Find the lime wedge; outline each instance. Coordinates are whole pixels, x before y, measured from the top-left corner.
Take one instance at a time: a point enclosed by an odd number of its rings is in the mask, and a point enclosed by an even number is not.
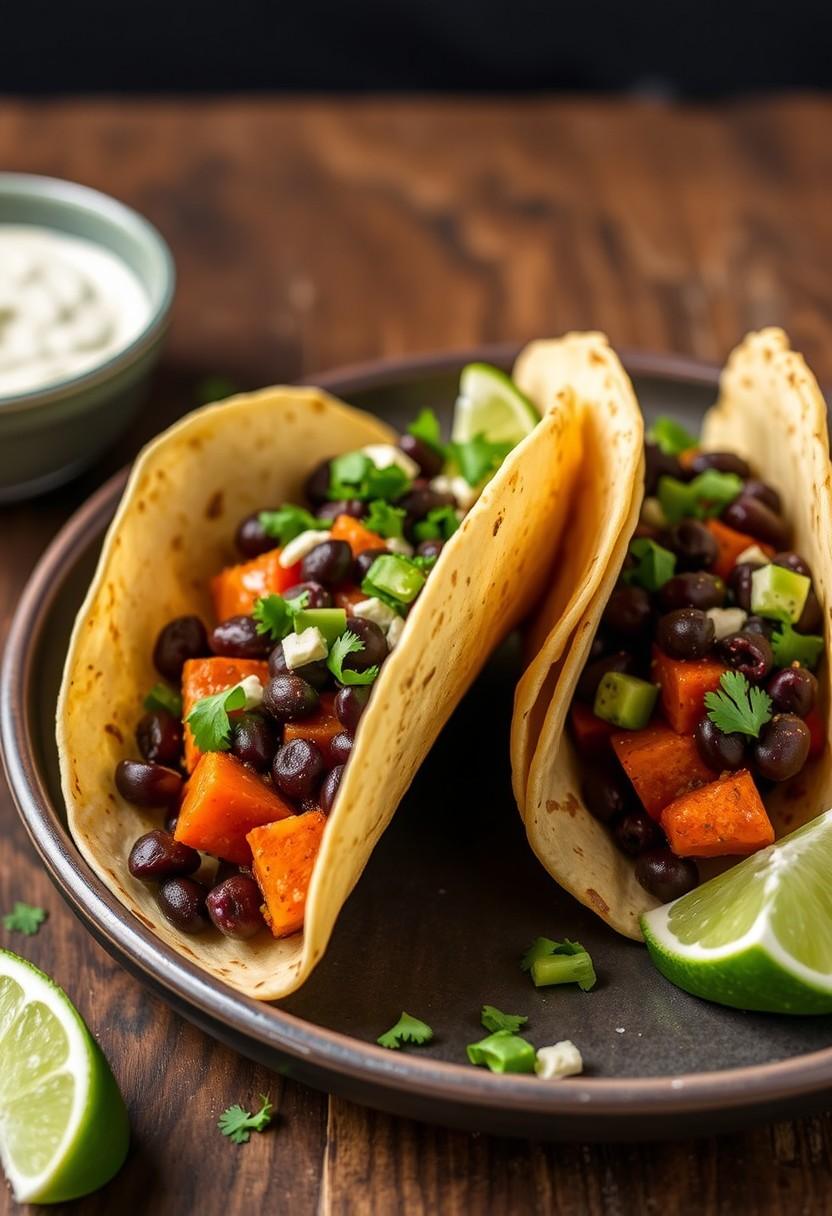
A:
[[[832,888],[828,882],[832,863],[832,815],[830,811],[679,899],[643,915],[641,922],[650,955],[658,970],[680,988],[711,1001],[740,1009],[799,1014],[832,1013]]]
[[[66,994],[38,969],[10,952],[0,949],[0,1159],[18,1202],[53,1203],[73,1199],[99,1188],[117,1172],[126,1156],[129,1135],[126,1109],[107,1062]]]
[[[508,375],[496,367],[482,363],[472,363],[463,368],[460,378],[459,395],[456,402],[451,437],[454,442],[465,443],[482,434],[491,442],[519,443],[540,420],[540,414],[533,404],[517,387]]]

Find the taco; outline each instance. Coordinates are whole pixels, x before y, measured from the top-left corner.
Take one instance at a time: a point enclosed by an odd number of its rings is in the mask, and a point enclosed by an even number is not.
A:
[[[552,568],[580,455],[580,431],[568,396],[515,447],[478,436],[454,447],[450,469],[435,416],[424,410],[407,436],[315,389],[273,388],[208,407],[183,419],[146,448],[132,472],[71,640],[58,709],[58,742],[70,830],[85,859],[119,900],[169,945],[242,993],[261,999],[282,997],[298,987],[321,958],[340,910],[434,739],[496,643],[529,611]]]
[[[705,878],[821,813],[832,802],[832,766],[828,744],[829,675],[824,653],[829,643],[832,494],[825,402],[809,369],[780,330],[770,329],[748,336],[732,354],[722,375],[718,402],[706,417],[700,442],[671,419],[659,419],[647,437],[645,486],[608,459],[604,470],[618,497],[622,531],[606,532],[595,556],[605,569],[594,598],[587,602],[580,580],[562,619],[581,599],[581,618],[555,668],[524,789],[519,773],[520,805],[531,847],[555,879],[621,933],[640,939],[639,916],[685,893]],[[516,370],[520,386],[540,401],[555,359],[541,346]],[[558,635],[558,621],[546,615],[537,625],[539,634]],[[580,513],[588,489],[579,481],[573,507]],[[552,666],[544,645],[531,664]]]

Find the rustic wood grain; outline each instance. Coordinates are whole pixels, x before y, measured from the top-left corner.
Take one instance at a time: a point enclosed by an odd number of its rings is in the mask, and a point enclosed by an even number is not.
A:
[[[170,240],[178,263],[179,287],[167,356],[152,403],[121,447],[75,486],[36,503],[0,510],[0,628],[4,633],[25,577],[50,536],[83,496],[158,427],[193,404],[195,382],[219,372],[248,387],[375,356],[588,327],[605,328],[617,345],[683,351],[719,361],[746,328],[783,323],[824,380],[831,380],[832,102],[805,98],[678,111],[649,104],[580,101],[355,101],[0,104],[0,166],[73,178],[116,194],[145,212]],[[628,1146],[546,1146],[443,1131],[368,1112],[279,1080],[202,1036],[124,974],[82,930],[39,870],[4,786],[0,790],[0,909],[21,897],[49,908],[49,922],[33,940],[0,931],[0,943],[21,950],[67,986],[111,1059],[130,1106],[135,1141],[126,1169],[103,1193],[65,1212],[241,1213],[252,1211],[334,1214],[555,1212],[570,1216],[814,1213],[832,1211],[832,1120],[825,1117],[689,1144]],[[273,1095],[280,1113],[273,1130],[236,1149],[215,1131],[216,1115],[232,1101],[255,1102],[260,1091]],[[1,1191],[0,1210],[13,1210]]]

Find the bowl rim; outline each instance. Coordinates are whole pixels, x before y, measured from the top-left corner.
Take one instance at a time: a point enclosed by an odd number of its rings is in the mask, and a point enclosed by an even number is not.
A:
[[[88,370],[25,392],[0,395],[0,417],[61,402],[105,382],[120,371],[137,361],[162,334],[167,325],[176,287],[176,268],[171,250],[158,229],[138,211],[111,195],[81,183],[45,175],[0,171],[0,196],[15,195],[52,200],[66,210],[83,211],[103,218],[124,232],[132,233],[153,250],[159,260],[161,271],[161,289],[156,304],[151,301],[147,320],[128,344]]]
[[[86,925],[122,965],[129,959],[129,969],[187,1014],[196,1014],[202,1027],[211,1026],[289,1058],[308,1074],[317,1067],[329,1087],[352,1080],[385,1095],[405,1092],[435,1105],[437,1121],[448,1106],[468,1111],[503,1110],[542,1119],[569,1119],[575,1123],[575,1140],[589,1133],[592,1120],[645,1116],[673,1118],[716,1110],[750,1111],[827,1090],[832,1086],[832,1047],[768,1063],[678,1075],[651,1075],[621,1078],[583,1075],[550,1087],[528,1076],[498,1076],[460,1064],[396,1053],[315,1024],[280,1008],[244,997],[178,955],[131,915],[87,867],[51,802],[38,766],[29,719],[33,659],[47,616],[73,563],[110,519],[128,473],[124,469],[99,488],[69,519],[42,555],[26,585],[9,630],[0,678],[0,740],[9,785],[24,825],[53,882]],[[339,369],[304,380],[347,393],[432,371],[443,372],[475,360],[506,363],[520,346],[506,343],[469,350],[390,359]],[[717,386],[715,367],[686,357],[632,352],[622,359],[630,373],[674,378],[689,384]]]

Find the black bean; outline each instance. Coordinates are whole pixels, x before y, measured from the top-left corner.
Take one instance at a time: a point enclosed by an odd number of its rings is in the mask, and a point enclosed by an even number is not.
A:
[[[169,835],[174,835],[177,827],[179,816],[179,806],[175,805],[167,810],[164,821],[164,829]]]
[[[416,554],[423,557],[438,557],[442,550],[444,542],[438,538],[423,540],[417,545]]]
[[[578,682],[575,695],[580,700],[589,705],[593,704],[599,683],[604,675],[611,671],[632,674],[634,666],[634,660],[632,654],[627,651],[618,651],[590,662],[585,666]]]
[[[697,865],[692,859],[678,857],[665,847],[657,847],[642,853],[636,861],[635,874],[639,883],[662,903],[666,903],[676,899],[694,889],[699,884],[699,875]]]
[[[306,607],[310,609],[329,608],[333,606],[333,598],[330,592],[320,583],[309,581],[296,584],[281,593],[284,599],[295,599],[303,594],[307,595]]]
[[[172,767],[180,764],[183,740],[183,729],[181,721],[165,710],[161,709],[147,712],[139,721],[136,731],[136,740],[142,756],[147,761]]]
[[[703,761],[718,774],[724,771],[735,771],[745,767],[746,757],[746,738],[738,733],[724,733],[707,716],[703,716],[696,726],[695,739],[699,753]]]
[[[635,799],[632,787],[620,768],[601,763],[592,765],[584,770],[581,789],[583,801],[593,816],[601,822],[607,824],[635,807]]]
[[[637,587],[619,586],[613,591],[604,611],[602,622],[609,630],[622,638],[634,638],[646,632],[649,627],[652,613],[649,595],[644,589]]]
[[[263,900],[257,883],[250,875],[236,874],[225,879],[213,887],[206,897],[207,912],[214,926],[225,935],[240,940],[247,940],[263,929],[265,924],[261,911]]]
[[[728,666],[746,676],[751,682],[758,683],[767,677],[773,666],[773,655],[772,648],[766,636],[761,633],[744,630],[719,640],[718,653]]]
[[[308,501],[317,507],[328,501],[331,476],[330,462],[329,458],[316,466],[305,482],[305,494]]]
[[[317,710],[319,703],[318,693],[308,682],[295,673],[273,676],[264,687],[263,708],[279,722],[283,723],[310,716]]]
[[[816,702],[818,683],[812,672],[803,667],[793,666],[776,672],[767,683],[767,691],[771,697],[775,710],[780,713],[792,714],[804,719]]]
[[[348,732],[342,732],[333,737],[329,745],[329,759],[334,764],[345,764],[351,753],[353,745],[353,738]]]
[[[431,510],[446,506],[456,506],[456,501],[452,493],[433,490],[427,483],[413,482],[411,489],[397,501],[396,505],[406,510],[406,526],[410,527],[414,523],[425,518]]]
[[[611,826],[612,834],[619,849],[629,856],[636,856],[655,846],[659,839],[659,833],[655,823],[643,809],[637,808],[620,816]]]
[[[206,892],[204,887],[193,879],[186,877],[174,877],[163,882],[157,894],[157,901],[163,914],[172,925],[183,932],[191,934],[199,933],[210,927],[206,911]]]
[[[764,635],[769,641],[776,630],[776,622],[754,615],[750,615],[747,619],[743,627],[743,632],[748,633],[758,633]]]
[[[753,749],[754,762],[759,775],[768,780],[779,782],[788,780],[797,775],[806,763],[811,743],[810,730],[800,718],[792,714],[781,714],[775,716],[761,731],[760,737]]]
[[[744,479],[751,476],[751,469],[747,462],[735,453],[713,451],[711,452],[699,452],[693,457],[688,466],[692,474],[696,476],[709,469],[714,469],[722,473],[732,473]]]
[[[660,589],[659,598],[662,609],[668,611],[686,607],[698,608],[704,611],[708,609],[723,606],[726,594],[725,582],[718,576],[701,571],[682,573],[671,578]]]
[[[802,556],[795,552],[790,550],[787,550],[776,553],[772,559],[772,563],[786,568],[810,578],[813,578],[811,568]]]
[[[150,807],[160,807],[169,806],[177,802],[182,792],[183,780],[181,773],[160,764],[126,760],[122,760],[117,764],[115,772],[115,784],[120,794],[128,801],[135,805]]]
[[[318,545],[303,558],[301,565],[302,577],[304,581],[313,581],[328,587],[336,587],[347,581],[351,573],[353,561],[352,550],[347,542],[340,540],[327,540]]]
[[[762,566],[763,562],[742,562],[735,565],[728,578],[728,586],[735,604],[746,612],[750,612],[751,605],[752,577],[754,571]]]
[[[346,515],[360,520],[367,514],[368,507],[366,502],[358,499],[327,501],[317,508],[316,516],[321,519],[333,520],[340,515]]]
[[[677,558],[678,570],[700,570],[708,568],[715,562],[718,552],[718,545],[712,533],[701,523],[695,520],[683,519],[669,528],[665,537],[666,547],[670,548]]]
[[[277,547],[277,541],[266,533],[260,522],[260,512],[255,512],[242,520],[239,525],[235,534],[235,543],[241,555],[248,559],[253,559],[268,551]]]
[[[325,773],[326,767],[321,750],[313,743],[305,738],[294,739],[280,747],[275,756],[272,766],[272,779],[276,787],[289,797],[298,800],[313,797]]]
[[[176,840],[168,832],[157,829],[149,832],[138,838],[132,847],[128,859],[128,869],[133,877],[148,881],[158,881],[177,876],[192,874],[200,867],[201,859],[198,851],[183,843]]]
[[[440,474],[444,464],[443,456],[429,445],[411,434],[403,434],[399,441],[399,448],[418,465],[421,475],[425,478],[430,479]]]
[[[290,669],[286,663],[285,654],[282,642],[276,645],[269,655],[268,663],[270,674],[274,676],[296,674],[317,690],[320,691],[333,681],[325,660],[317,660],[294,669]]]
[[[343,668],[362,672],[373,666],[381,666],[389,652],[384,632],[375,622],[362,618],[348,617],[348,629],[358,637],[363,644],[363,650],[349,654],[343,663]]]
[[[665,614],[659,619],[657,629],[657,642],[662,651],[671,658],[690,660],[704,658],[710,651],[714,641],[715,633],[713,621],[701,610],[692,608],[683,608]]]
[[[231,719],[231,751],[240,760],[259,772],[265,772],[270,767],[277,745],[277,735],[273,722],[260,713],[247,712]]]
[[[360,587],[364,579],[368,574],[370,569],[377,558],[389,555],[389,551],[382,548],[376,549],[367,549],[355,557],[353,564],[353,571],[352,578],[356,585]]]
[[[815,633],[819,631],[822,624],[823,616],[819,601],[813,587],[810,586],[801,615],[794,627],[800,633]]]
[[[185,661],[207,656],[210,652],[207,632],[202,621],[194,615],[186,615],[174,619],[166,624],[160,632],[156,640],[153,653],[153,662],[159,672],[172,683],[178,684]]]
[[[274,643],[268,634],[258,633],[256,623],[253,617],[248,615],[237,615],[229,618],[215,626],[209,637],[209,644],[213,653],[221,657],[255,659],[266,658]]]
[[[347,732],[354,734],[356,730],[360,719],[369,700],[371,689],[367,686],[344,686],[336,695],[334,705],[336,715]]]
[[[782,507],[780,495],[775,489],[766,483],[756,478],[750,478],[745,481],[742,493],[743,497],[750,497],[758,499],[771,509],[777,515],[782,514]]]
[[[662,452],[658,445],[648,441],[644,444],[645,466],[645,492],[647,496],[655,495],[660,476],[670,476],[680,480],[687,480],[687,474],[682,468],[677,458]]]
[[[319,799],[320,808],[326,815],[331,812],[340,783],[346,766],[342,764],[333,768],[326,776],[320,788]]]
[[[742,495],[724,509],[721,516],[722,521],[729,526],[758,540],[779,548],[785,546],[788,541],[789,533],[786,522],[759,499]]]

